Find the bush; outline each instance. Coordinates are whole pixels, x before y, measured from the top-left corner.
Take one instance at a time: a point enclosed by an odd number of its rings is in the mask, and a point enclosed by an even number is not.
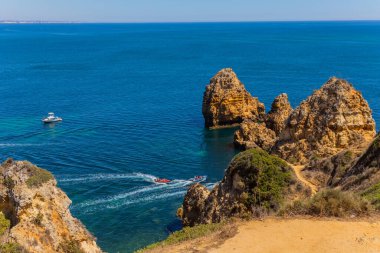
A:
[[[362,196],[367,200],[373,204],[377,210],[380,210],[380,183],[379,183],[370,187],[362,193]]]
[[[19,244],[15,243],[5,243],[0,245],[0,252],[3,253],[21,253],[25,252],[21,246]]]
[[[262,207],[266,209],[276,209],[279,207],[283,200],[285,188],[291,184],[292,180],[291,168],[287,164],[286,162],[274,156],[270,155],[266,152],[260,149],[252,149],[241,153],[234,158],[230,165],[231,169],[239,169],[239,175],[245,179],[247,194],[245,197],[245,204],[249,210],[254,207]]]
[[[306,215],[321,216],[346,217],[352,215],[359,216],[364,215],[368,215],[372,209],[371,205],[361,197],[351,192],[344,192],[339,190],[333,189],[326,189],[319,192],[310,199],[302,201],[296,201],[291,204],[284,207],[279,213],[281,215]]]
[[[28,169],[30,173],[30,177],[26,180],[26,183],[29,188],[34,188],[39,187],[43,184],[50,180],[54,179],[53,175],[49,172],[48,171],[37,167],[33,165],[29,166],[28,166],[27,170]]]
[[[42,225],[43,215],[43,214],[39,212],[38,214],[32,221],[35,225],[40,226]]]
[[[10,227],[10,221],[7,219],[6,218],[4,214],[2,213],[4,212],[0,212],[0,236],[4,234]]]
[[[149,250],[157,247],[170,245],[193,239],[199,238],[213,233],[214,232],[219,231],[223,228],[222,227],[226,225],[226,223],[214,223],[210,224],[203,224],[192,227],[184,227],[182,230],[172,233],[166,240],[152,244],[140,250],[136,251],[138,253],[144,252],[145,250]]]
[[[15,184],[12,178],[8,177],[5,177],[4,179],[4,183],[6,187],[10,189],[14,188]]]
[[[73,240],[69,241],[66,241],[60,244],[59,247],[63,252],[68,253],[84,253],[84,252],[80,247],[79,243]]]

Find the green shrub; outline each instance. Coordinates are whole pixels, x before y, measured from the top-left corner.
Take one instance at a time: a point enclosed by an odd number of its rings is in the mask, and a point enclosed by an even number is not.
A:
[[[380,183],[379,183],[370,187],[362,193],[362,196],[367,200],[373,204],[377,210],[380,210]]]
[[[0,252],[3,253],[21,253],[25,252],[21,246],[19,244],[15,243],[4,243],[0,245]]]
[[[30,177],[26,180],[26,183],[29,188],[34,188],[39,187],[46,182],[50,180],[54,179],[53,175],[49,172],[48,171],[37,167],[33,165],[29,166],[28,166],[27,170],[28,169],[30,173]]]
[[[12,178],[8,177],[5,177],[4,179],[4,183],[6,187],[10,189],[14,188],[15,184]]]
[[[84,252],[80,247],[79,243],[73,240],[69,241],[66,241],[60,244],[59,247],[63,252],[68,253],[84,253]]]
[[[292,178],[291,169],[286,162],[274,156],[270,155],[266,152],[260,149],[251,149],[237,155],[230,164],[231,169],[239,169],[239,175],[245,179],[247,194],[245,197],[245,205],[250,209],[254,207],[263,207],[267,209],[276,209],[279,207],[283,200],[285,188],[292,182]]]
[[[352,215],[359,216],[363,215],[367,215],[371,212],[372,208],[370,204],[365,200],[359,196],[351,192],[344,192],[340,190],[332,189],[327,189],[319,192],[310,199],[302,201],[296,201],[291,204],[284,207],[279,213],[281,215],[306,215],[321,216],[346,217]]]
[[[214,232],[219,231],[223,228],[222,227],[226,225],[226,223],[214,223],[210,224],[203,224],[192,227],[184,227],[182,230],[172,233],[166,240],[152,244],[140,250],[136,251],[136,253],[141,253],[145,251],[145,250],[149,250],[157,247],[171,245],[185,241],[194,239],[202,237],[213,233]]]
[[[43,215],[43,214],[39,212],[37,215],[32,221],[35,225],[40,226],[42,225]]]
[[[0,236],[4,234],[10,227],[10,221],[7,219],[6,218],[4,214],[2,213],[4,212],[0,212]]]

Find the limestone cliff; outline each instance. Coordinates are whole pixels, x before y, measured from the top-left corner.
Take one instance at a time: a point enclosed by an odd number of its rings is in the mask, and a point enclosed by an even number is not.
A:
[[[75,219],[71,214],[69,208],[71,201],[63,191],[57,187],[57,183],[53,176],[48,171],[41,169],[26,161],[14,161],[9,159],[0,166],[0,210],[10,222],[10,225],[3,234],[2,243],[14,243],[25,252],[40,253],[59,252],[57,253],[76,252],[81,252],[96,253],[101,252],[95,241],[95,239],[86,229],[79,220]]]
[[[234,137],[234,142],[235,146],[239,148],[244,150],[252,148],[261,148],[266,151],[270,151],[276,141],[276,133],[270,129],[266,127],[265,123],[258,123],[251,120],[244,120],[237,131],[235,132]]]
[[[265,112],[265,106],[256,98],[252,97],[250,93],[245,88],[231,68],[227,68],[220,71],[210,80],[210,84],[206,86],[206,89],[204,93],[202,111],[205,121],[205,126],[208,128],[227,126],[241,123],[244,119],[259,120],[263,119]]]
[[[309,194],[308,188],[298,181],[292,169],[282,160],[276,157],[272,156],[260,149],[252,149],[240,153],[232,160],[228,168],[222,181],[210,191],[202,185],[198,184],[191,186],[186,195],[183,204],[182,220],[185,225],[192,226],[203,223],[219,222],[230,217],[248,217],[278,209],[281,203],[286,200],[293,199]]]
[[[358,150],[347,149],[347,150],[342,151],[337,154],[327,158],[321,159],[315,157],[307,164],[302,173],[305,177],[309,181],[320,188],[329,187],[333,187],[338,182],[339,182],[346,172],[354,163],[357,159],[362,153],[362,151]]]
[[[282,131],[285,127],[286,122],[289,116],[292,111],[288,98],[287,94],[284,93],[277,96],[272,104],[271,109],[269,113],[265,115],[265,121],[261,122],[256,120],[247,119],[243,121],[239,128],[235,133],[234,138],[234,142],[235,146],[239,148],[244,150],[258,147],[268,152],[270,152],[277,140],[277,137]]]
[[[335,183],[335,186],[341,187],[345,190],[364,190],[368,188],[373,185],[380,183],[380,139],[379,134],[369,146],[367,150],[358,158],[350,168],[346,170],[346,171],[340,180]]]
[[[291,162],[305,164],[313,157],[323,158],[334,155],[347,148],[362,148],[370,142],[375,135],[375,124],[373,119],[371,110],[360,92],[354,89],[351,84],[344,80],[333,77],[325,84],[299,105],[290,115],[284,129],[281,133],[275,151],[281,157]]]
[[[278,135],[282,132],[285,127],[286,123],[287,120],[292,111],[292,108],[289,102],[287,94],[283,93],[276,97],[271,106],[271,110],[268,113],[266,117],[266,125],[268,128],[272,130]]]

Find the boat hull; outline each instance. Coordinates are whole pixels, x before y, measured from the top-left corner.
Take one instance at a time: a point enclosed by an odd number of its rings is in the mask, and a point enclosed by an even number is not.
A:
[[[43,121],[42,119],[43,123],[47,124],[50,123],[59,122],[63,120],[61,119],[47,120],[44,119]]]

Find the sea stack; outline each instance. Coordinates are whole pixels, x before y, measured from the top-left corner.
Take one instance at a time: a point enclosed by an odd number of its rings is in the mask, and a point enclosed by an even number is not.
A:
[[[62,253],[73,252],[98,253],[102,252],[95,242],[95,238],[88,232],[82,223],[71,215],[69,208],[71,201],[63,191],[57,187],[57,183],[52,174],[26,161],[15,161],[9,159],[0,166],[0,219],[2,220],[0,232],[3,231],[0,235],[2,242],[20,250],[16,252],[33,252],[37,253],[54,252]]]
[[[225,68],[220,71],[210,80],[210,84],[206,86],[206,89],[204,93],[202,111],[205,121],[205,127],[212,128],[231,126],[239,124],[245,119],[256,120],[264,120],[265,110],[264,104],[250,94],[245,88],[231,68]]]
[[[275,152],[284,159],[293,163],[304,164],[314,157],[322,158],[334,155],[343,150],[349,148],[362,148],[368,145],[373,139],[376,133],[375,128],[375,123],[372,117],[372,112],[367,102],[359,91],[355,90],[351,84],[344,80],[333,77],[304,101],[291,113],[275,147]]]

